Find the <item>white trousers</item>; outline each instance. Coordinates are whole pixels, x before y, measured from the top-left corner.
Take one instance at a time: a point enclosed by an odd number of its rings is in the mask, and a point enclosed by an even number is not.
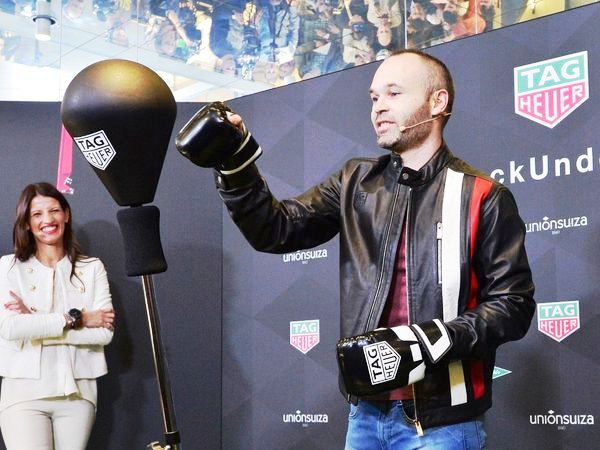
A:
[[[95,406],[87,400],[67,398],[58,398],[56,399],[45,399],[21,402],[7,408],[0,413],[0,426],[5,445],[8,450],[85,450],[95,418]]]

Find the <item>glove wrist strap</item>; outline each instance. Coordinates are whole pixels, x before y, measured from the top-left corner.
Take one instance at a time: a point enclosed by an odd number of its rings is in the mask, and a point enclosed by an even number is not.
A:
[[[409,326],[415,333],[430,362],[431,363],[435,364],[449,351],[452,346],[452,342],[446,327],[439,319],[436,319],[419,324],[413,324]]]
[[[217,170],[224,175],[232,175],[242,170],[257,160],[262,154],[262,150],[252,135],[249,132],[240,148]]]

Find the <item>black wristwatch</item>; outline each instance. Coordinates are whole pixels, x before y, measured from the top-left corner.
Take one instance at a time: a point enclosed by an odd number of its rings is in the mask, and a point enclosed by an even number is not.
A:
[[[74,308],[73,308],[68,311],[68,315],[73,319],[73,323],[72,321],[71,326],[72,329],[76,329],[81,328],[83,324],[82,311],[78,309]]]

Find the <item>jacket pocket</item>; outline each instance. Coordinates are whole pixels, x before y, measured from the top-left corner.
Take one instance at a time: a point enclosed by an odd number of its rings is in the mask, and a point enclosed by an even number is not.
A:
[[[18,340],[8,340],[1,338],[0,339],[0,346],[1,348],[15,351],[20,351],[23,347],[23,345],[24,341],[20,339]]]

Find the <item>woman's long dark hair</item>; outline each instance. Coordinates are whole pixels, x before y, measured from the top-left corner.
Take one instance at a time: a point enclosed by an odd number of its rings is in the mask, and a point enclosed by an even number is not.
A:
[[[27,185],[23,190],[17,202],[16,212],[16,216],[13,228],[13,241],[15,258],[22,262],[27,260],[36,253],[37,245],[32,232],[29,228],[30,210],[32,199],[36,196],[50,197],[56,199],[65,213],[69,215],[69,220],[65,224],[63,238],[63,247],[71,262],[71,279],[75,273],[75,265],[77,261],[85,258],[82,252],[81,248],[73,234],[71,225],[73,218],[70,206],[63,194],[58,191],[52,184],[45,182],[40,182]]]

